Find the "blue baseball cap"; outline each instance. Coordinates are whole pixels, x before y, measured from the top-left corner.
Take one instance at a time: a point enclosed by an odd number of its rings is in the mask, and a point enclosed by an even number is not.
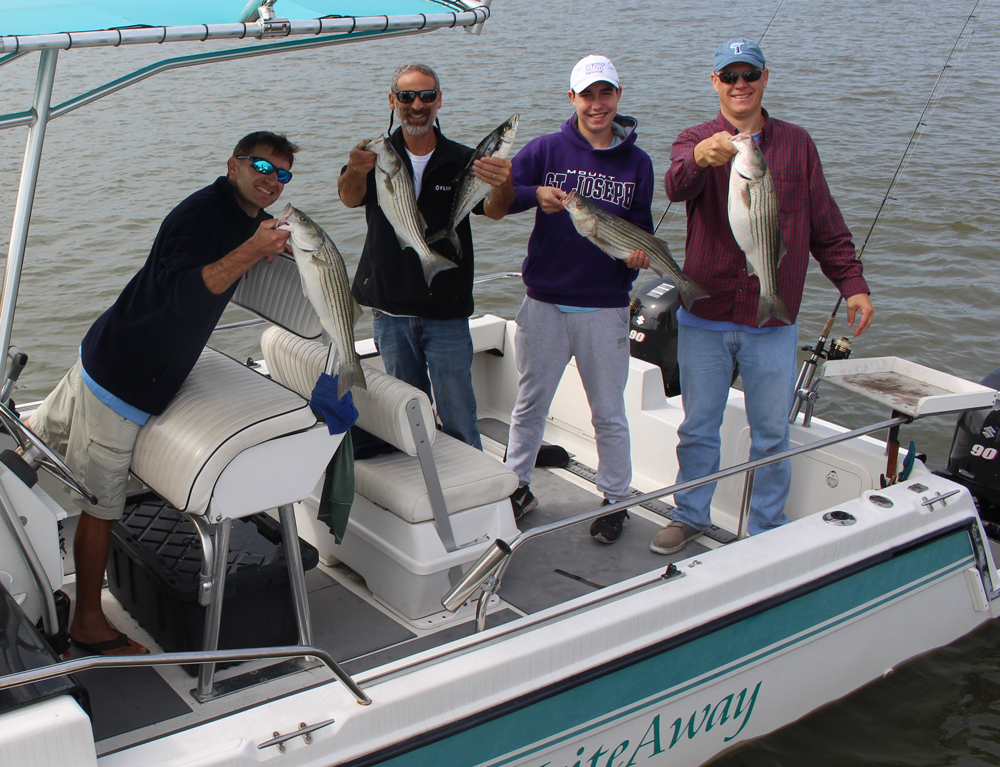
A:
[[[765,68],[765,57],[759,45],[755,42],[742,37],[738,37],[721,45],[716,51],[715,55],[713,72],[719,72],[732,63],[741,62],[749,63],[761,69]]]

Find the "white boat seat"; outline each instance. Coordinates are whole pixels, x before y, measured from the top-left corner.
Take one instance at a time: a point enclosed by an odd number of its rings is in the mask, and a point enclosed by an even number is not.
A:
[[[212,523],[222,517],[237,518],[308,497],[336,447],[333,443],[325,458],[313,455],[319,443],[332,442],[303,397],[235,360],[207,347],[176,396],[161,415],[154,416],[141,428],[134,449],[131,468],[134,475],[178,509],[193,514],[207,514],[221,476],[242,453],[279,439],[282,445],[274,445],[275,458],[282,471],[256,477],[245,473],[242,479],[255,485],[253,492],[239,494],[251,502],[243,508],[222,497],[214,498],[218,513],[209,516]],[[311,469],[288,476],[285,467],[299,466],[304,460]],[[300,434],[301,447],[295,450],[285,437]],[[302,473],[313,475],[299,478],[298,488],[289,485]],[[314,429],[328,440],[321,440],[307,433]],[[264,486],[277,483],[273,490]]]
[[[517,477],[499,461],[464,443],[447,435],[440,435],[432,450],[448,513],[454,514],[467,509],[508,498],[517,488]],[[434,518],[430,497],[422,479],[421,467],[415,459],[402,453],[392,453],[356,462],[355,473],[356,491],[409,523],[425,522]]]
[[[309,497],[341,441],[343,435],[330,435],[325,424],[318,421],[305,398],[239,362],[207,347],[164,413],[150,418],[139,432],[132,458],[132,473],[194,522],[202,546],[202,564],[199,576],[199,604],[206,606],[203,650],[214,651],[218,644],[232,520],[275,508],[279,511],[300,643],[311,644],[312,632],[293,504]],[[215,663],[204,663],[200,668],[196,698],[203,703],[219,693],[214,684]]]
[[[359,413],[358,426],[403,451],[355,461],[355,491],[409,523],[425,522],[435,518],[431,495],[421,463],[417,458],[418,447],[407,414],[407,406],[416,402],[425,425],[434,423],[430,402],[424,392],[377,369],[364,365],[368,390],[352,389],[353,397]],[[426,432],[448,514],[455,514],[470,508],[506,499],[517,489],[517,476],[501,463],[478,450],[431,427]],[[301,393],[309,391],[326,365],[327,346],[300,338],[280,328],[270,327],[262,336],[261,343],[269,373],[277,380]]]

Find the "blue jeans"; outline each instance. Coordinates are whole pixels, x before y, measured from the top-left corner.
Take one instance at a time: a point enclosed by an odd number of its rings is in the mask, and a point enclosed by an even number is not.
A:
[[[476,422],[476,403],[471,373],[474,349],[467,319],[435,320],[416,317],[396,317],[373,309],[373,325],[374,339],[387,373],[423,391],[434,401],[444,432],[478,449],[483,449]]]
[[[678,431],[678,483],[701,477],[720,470],[720,430],[728,397],[734,362],[738,363],[744,389],[746,412],[751,434],[750,461],[786,450],[789,445],[789,416],[797,373],[796,368],[797,324],[764,333],[708,330],[684,325],[679,325],[678,356],[685,418]],[[791,465],[786,460],[756,470],[748,531],[752,535],[788,523],[783,507],[790,489]],[[671,517],[698,529],[706,529],[711,525],[710,510],[716,482],[674,495],[676,507]]]

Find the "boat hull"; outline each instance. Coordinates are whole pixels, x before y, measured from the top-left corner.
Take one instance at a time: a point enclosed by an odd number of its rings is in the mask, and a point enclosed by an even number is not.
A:
[[[375,702],[369,707],[356,706],[339,685],[325,685],[100,759],[100,764],[136,766],[161,762],[165,750],[189,755],[173,764],[258,764],[257,743],[302,724],[333,716],[335,723],[312,734],[312,742],[288,741],[282,765],[417,765],[565,767],[700,764],[743,741],[769,733],[889,672],[898,663],[958,639],[993,616],[987,601],[976,597],[997,575],[979,542],[984,540],[971,498],[964,492],[928,509],[921,499],[956,488],[947,480],[927,476],[923,495],[898,485],[878,493],[895,504],[887,511],[865,496],[840,508],[857,520],[852,526],[830,525],[818,515],[796,521],[780,529],[679,562],[668,578],[652,573],[356,677]],[[216,748],[217,759],[195,748],[198,741]],[[228,736],[232,749],[217,751]]]

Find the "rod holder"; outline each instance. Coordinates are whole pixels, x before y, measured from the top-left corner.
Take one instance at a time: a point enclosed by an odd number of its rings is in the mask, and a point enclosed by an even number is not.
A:
[[[511,555],[512,549],[504,540],[497,539],[455,586],[442,599],[442,604],[448,612],[454,612],[460,608],[476,590],[480,588],[491,576],[495,574]]]

